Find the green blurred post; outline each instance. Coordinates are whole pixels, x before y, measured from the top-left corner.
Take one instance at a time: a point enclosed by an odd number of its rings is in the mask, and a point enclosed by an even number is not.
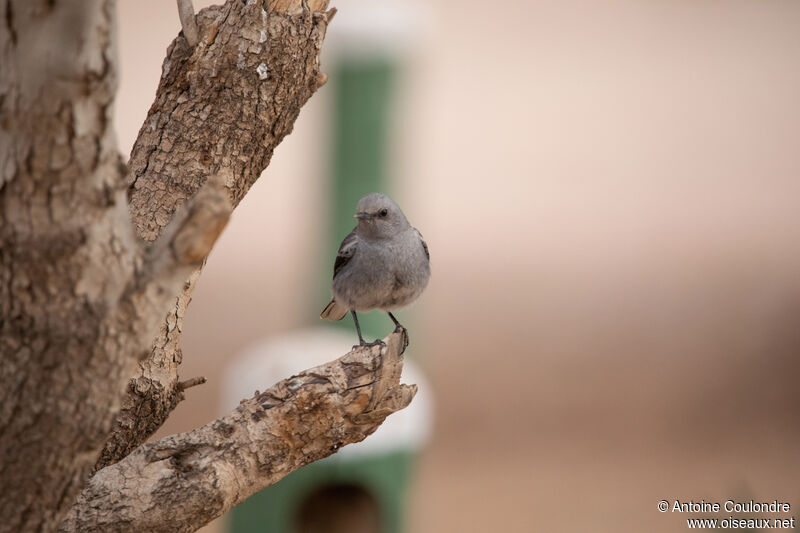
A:
[[[368,58],[353,58],[343,55],[329,73],[328,87],[334,91],[334,105],[331,131],[333,147],[330,182],[332,203],[325,252],[320,262],[324,269],[318,276],[321,281],[318,298],[310,315],[316,317],[329,298],[334,259],[340,242],[355,226],[354,214],[358,200],[369,192],[387,192],[387,158],[389,151],[390,120],[398,60],[390,54],[376,54]],[[232,510],[229,516],[229,531],[236,533],[291,533],[295,531],[297,513],[304,500],[313,490],[323,486],[340,484],[361,486],[375,498],[380,514],[382,533],[402,533],[406,491],[415,453],[410,449],[398,449],[387,453],[344,458],[337,455],[312,464],[292,473],[275,485],[260,492]],[[371,312],[358,315],[365,338],[369,341],[387,335],[394,328],[385,313]],[[358,342],[351,316],[335,324],[352,332],[353,343]]]
[[[334,145],[331,182],[332,216],[325,264],[327,268],[322,278],[326,281],[320,302],[326,302],[330,295],[330,282],[334,260],[339,244],[355,225],[356,221],[353,217],[358,200],[369,192],[387,192],[387,157],[389,150],[389,126],[396,72],[396,61],[388,57],[339,61],[329,77],[335,96],[332,135]],[[392,330],[387,328],[391,323],[382,312],[363,313],[358,318],[368,342]],[[355,331],[351,316],[348,316],[338,324]]]

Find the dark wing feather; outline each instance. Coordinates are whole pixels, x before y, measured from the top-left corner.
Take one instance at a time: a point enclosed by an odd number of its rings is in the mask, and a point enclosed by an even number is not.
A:
[[[356,252],[358,240],[355,227],[343,240],[340,246],[335,260],[333,277],[333,279],[350,260]]]
[[[422,245],[426,256],[429,261],[430,261],[430,255],[427,243],[425,241],[421,233],[415,228],[415,230],[420,239]]]

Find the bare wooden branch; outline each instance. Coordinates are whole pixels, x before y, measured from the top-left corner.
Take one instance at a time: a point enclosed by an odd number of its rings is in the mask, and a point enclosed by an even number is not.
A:
[[[195,15],[192,0],[177,0],[177,5],[183,33],[186,40],[190,47],[196,46],[199,40],[199,34],[197,24],[195,20]]]
[[[184,397],[183,390],[178,387],[178,367],[182,360],[182,353],[179,343],[184,313],[201,270],[197,269],[184,284],[183,291],[177,298],[173,309],[162,322],[149,352],[145,354],[145,359],[138,364],[135,377],[129,379],[122,401],[121,408],[117,414],[111,431],[100,454],[95,463],[94,470],[98,470],[124,457],[144,441],[161,426],[169,414]]]
[[[116,314],[116,323],[127,324],[140,332],[153,332],[160,340],[172,338],[172,342],[157,343],[151,351],[141,351],[143,358],[156,352],[163,356],[172,348],[174,369],[174,385],[169,388],[158,386],[158,378],[165,375],[152,372],[138,376],[129,381],[121,413],[115,417],[114,431],[106,441],[94,467],[95,471],[124,456],[146,439],[138,420],[144,419],[148,429],[147,436],[154,431],[183,397],[184,390],[192,385],[177,382],[177,365],[181,362],[176,340],[182,315],[175,312],[174,307],[185,309],[193,284],[199,274],[199,269],[228,220],[233,208],[223,182],[216,176],[207,181],[204,186],[177,211],[170,224],[157,240],[148,249],[140,267]],[[142,399],[137,403],[130,402],[131,398]],[[145,365],[140,363],[138,368],[142,372]],[[176,300],[175,294],[185,294]],[[156,425],[153,419],[162,421]],[[166,325],[163,318],[167,314]]]
[[[116,319],[120,323],[128,323],[137,331],[154,336],[166,312],[175,305],[175,294],[179,294],[185,285],[185,280],[203,263],[226,224],[233,209],[223,182],[216,176],[209,179],[196,195],[187,201],[176,213],[168,227],[146,252],[140,268],[131,282],[130,289],[124,295],[118,308]]]
[[[243,3],[239,0],[228,0],[225,4],[202,9],[196,17],[201,33],[209,44],[198,50],[189,49],[181,39],[174,40],[168,50],[156,96],[132,150],[129,165],[131,215],[139,236],[149,242],[154,241],[169,223],[177,207],[198,191],[209,175],[220,175],[225,180],[235,207],[269,163],[275,146],[290,132],[302,106],[314,92],[319,73],[319,55],[327,27],[327,16],[310,16],[325,11],[327,0],[316,0],[304,13],[301,0],[275,0],[266,11],[259,1]]]
[[[205,377],[199,376],[197,377],[191,378],[187,380],[182,381],[178,383],[177,388],[182,391],[199,385],[206,384],[207,380]]]
[[[233,209],[227,190],[219,176],[214,176],[206,181],[205,185],[177,211],[170,224],[157,240],[150,246],[141,276],[144,282],[161,282],[166,279],[178,277],[181,284],[171,290],[165,286],[161,288],[171,295],[179,292],[184,280],[203,263],[226,224]]]
[[[403,331],[386,337],[384,345],[359,347],[335,361],[304,371],[243,402],[231,413],[201,428],[142,446],[122,460],[96,473],[61,527],[62,532],[104,532],[127,531],[169,532],[194,531],[256,492],[276,482],[299,467],[332,454],[344,445],[360,441],[373,432],[388,415],[406,407],[416,393],[416,387],[399,384],[405,335]]]
[[[275,146],[290,132],[300,108],[320,85],[319,56],[329,17],[304,16],[301,0],[279,3],[231,1],[199,11],[196,18],[202,41],[194,50],[179,38],[170,45],[155,100],[132,151],[129,173],[131,216],[139,237],[148,242],[155,241],[172,221],[177,207],[195,195],[209,175],[222,176],[235,207],[268,164]],[[122,407],[96,468],[101,468],[120,459],[156,431],[184,396],[177,375],[182,356],[179,344],[183,316],[200,271],[193,272],[162,324],[151,349],[129,382]],[[328,1],[316,0],[307,6],[311,13],[324,13]]]

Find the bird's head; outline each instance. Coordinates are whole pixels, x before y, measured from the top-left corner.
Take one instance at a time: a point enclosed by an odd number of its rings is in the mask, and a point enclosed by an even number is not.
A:
[[[378,193],[372,193],[363,197],[358,203],[355,216],[358,220],[359,231],[366,236],[377,238],[388,238],[408,227],[408,221],[400,209],[388,196]]]

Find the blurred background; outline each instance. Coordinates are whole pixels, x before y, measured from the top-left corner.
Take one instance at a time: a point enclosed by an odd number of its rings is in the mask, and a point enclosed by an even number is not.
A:
[[[356,199],[377,188],[391,195],[424,235],[431,249],[433,278],[421,300],[397,315],[412,334],[408,355],[425,379],[425,406],[433,411],[432,432],[419,437],[399,479],[402,530],[417,533],[480,531],[679,531],[688,515],[657,512],[658,500],[724,501],[728,498],[791,502],[793,516],[800,518],[800,386],[800,4],[794,1],[609,1],[333,0],[339,12],[331,26],[321,65],[331,79],[304,107],[292,133],[276,150],[272,163],[239,206],[207,263],[184,322],[182,378],[205,375],[210,382],[189,392],[159,435],[185,431],[208,422],[230,408],[230,385],[237,363],[278,339],[294,339],[294,351],[325,326],[343,335],[320,349],[326,361],[345,353],[357,338],[349,317],[339,327],[321,323],[317,316],[327,302],[334,251],[351,226]],[[166,49],[180,28],[174,2],[159,0],[119,1],[121,80],[115,115],[122,152],[128,154],[153,99]],[[373,339],[392,330],[387,318],[366,319]],[[232,523],[228,515],[203,531],[221,533]],[[362,497],[362,516],[370,517],[375,505]]]

